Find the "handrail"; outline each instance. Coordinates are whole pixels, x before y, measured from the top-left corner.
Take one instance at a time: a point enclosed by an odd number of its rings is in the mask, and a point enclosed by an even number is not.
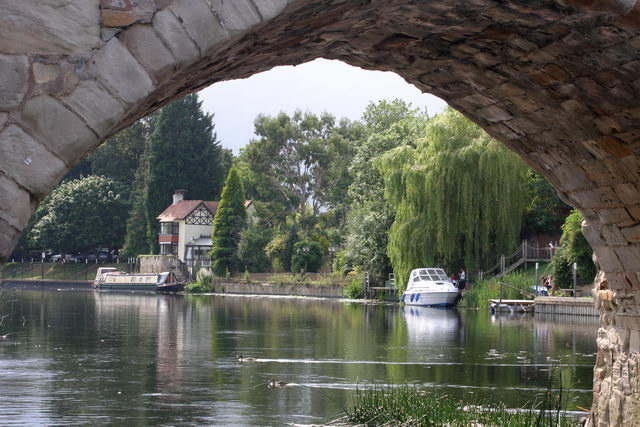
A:
[[[502,306],[503,294],[503,286],[506,286],[515,290],[519,292],[524,295],[529,296],[535,297],[535,294],[524,291],[514,286],[508,284],[504,282],[497,282],[500,286],[500,294],[499,307]]]

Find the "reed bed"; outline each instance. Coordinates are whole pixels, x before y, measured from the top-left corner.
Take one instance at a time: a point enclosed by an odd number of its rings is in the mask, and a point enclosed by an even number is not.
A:
[[[407,385],[396,387],[369,387],[356,390],[344,410],[345,416],[338,421],[342,423],[372,426],[465,426],[572,427],[583,425],[584,421],[566,411],[566,399],[563,399],[562,390],[555,392],[549,391],[541,396],[536,396],[525,408],[507,409],[505,405],[488,401],[471,404],[456,399],[443,393],[426,391],[418,387]]]

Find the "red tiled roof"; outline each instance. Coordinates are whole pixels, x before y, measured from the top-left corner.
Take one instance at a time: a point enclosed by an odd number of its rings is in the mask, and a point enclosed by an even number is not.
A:
[[[168,206],[156,219],[162,222],[170,222],[184,219],[198,206],[203,203],[208,210],[215,216],[219,202],[217,201],[189,200],[183,200],[175,204]],[[252,203],[250,199],[244,202],[247,209]]]

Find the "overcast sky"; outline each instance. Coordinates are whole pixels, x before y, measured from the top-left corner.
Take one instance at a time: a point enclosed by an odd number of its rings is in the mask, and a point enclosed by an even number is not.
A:
[[[319,114],[326,111],[331,113],[338,118],[345,117],[354,120],[359,119],[369,102],[384,99],[400,98],[422,109],[426,108],[430,116],[436,114],[444,108],[445,102],[432,95],[424,94],[392,72],[368,71],[350,66],[341,62],[319,59],[314,61],[294,67],[290,66],[278,67],[243,80],[235,80],[217,83],[200,92],[204,110],[214,114],[215,129],[223,147],[233,149],[235,154],[253,138],[253,121],[259,113],[274,115],[282,111],[290,113],[298,109]]]

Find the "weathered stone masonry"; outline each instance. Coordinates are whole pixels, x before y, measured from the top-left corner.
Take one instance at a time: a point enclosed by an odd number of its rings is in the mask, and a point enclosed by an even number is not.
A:
[[[8,256],[37,204],[78,161],[110,135],[172,99],[221,80],[245,77],[278,65],[297,64],[319,57],[337,59],[368,69],[394,71],[421,89],[442,97],[520,155],[553,183],[563,198],[585,214],[584,230],[593,247],[601,270],[596,294],[603,324],[598,336],[598,359],[594,374],[594,425],[640,425],[640,169],[640,5],[634,0],[511,0],[305,0],[0,0],[0,258]]]

